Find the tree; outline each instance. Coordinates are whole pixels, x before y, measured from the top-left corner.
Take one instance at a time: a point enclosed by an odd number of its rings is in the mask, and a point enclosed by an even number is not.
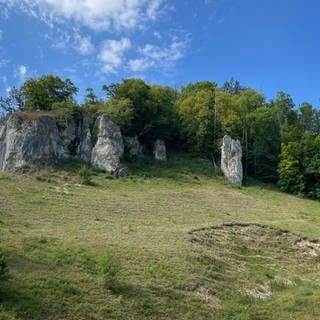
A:
[[[199,90],[178,102],[178,112],[181,125],[181,129],[188,146],[195,151],[202,153],[212,158],[218,153],[218,144],[215,135],[218,131],[216,119],[215,104],[215,95],[214,91],[208,90]]]
[[[182,100],[190,96],[196,92],[201,90],[208,91],[216,91],[217,88],[217,84],[215,82],[211,82],[206,80],[204,81],[202,81],[194,83],[190,83],[185,86],[184,85],[181,89],[180,98]]]
[[[279,175],[279,179],[278,183],[281,190],[284,191],[296,194],[303,194],[305,190],[305,180],[301,170],[301,163],[299,160],[299,151],[300,147],[298,142],[290,142],[286,145],[282,143],[281,150],[281,160],[279,164],[279,170],[278,168]]]
[[[268,181],[276,182],[278,177],[277,171],[281,146],[280,137],[280,130],[275,120],[275,115],[273,110],[268,107],[264,106],[254,110],[246,115],[247,119],[247,123],[249,130],[248,164],[248,171],[256,177]]]
[[[142,142],[151,145],[157,137],[168,140],[174,128],[173,122],[174,118],[174,104],[177,95],[176,91],[170,88],[157,85],[150,86],[140,79],[128,79],[119,84],[113,84],[109,86],[104,86],[105,91],[108,92],[109,99],[106,104],[107,112],[112,112],[115,118],[115,114],[124,118],[130,115],[130,121],[122,121],[122,130],[127,135],[138,135]],[[125,109],[123,112],[119,109]],[[119,119],[118,117],[118,123],[120,123]]]
[[[93,88],[87,88],[86,90],[86,94],[84,100],[85,104],[95,104],[99,102],[99,99],[94,92]]]
[[[320,135],[320,111],[316,109],[314,109],[312,105],[306,102],[303,102],[299,107],[298,113],[298,117],[299,123],[301,127],[304,132],[307,132],[314,136]]]
[[[221,89],[221,91],[231,93],[229,94],[234,94],[239,95],[243,93],[247,88],[243,87],[238,80],[236,80],[232,77],[230,80],[230,81],[225,82]]]
[[[0,97],[0,110],[5,114],[21,110],[23,110],[25,105],[24,98],[21,92],[21,89],[15,88],[17,87],[12,87],[8,93],[8,96],[4,98],[5,97]]]
[[[110,116],[115,123],[121,127],[124,134],[130,134],[133,124],[134,110],[133,105],[131,100],[126,98],[110,98],[106,104],[105,110]]]
[[[21,88],[21,93],[23,97],[25,104],[24,109],[29,111],[46,110],[52,110],[54,104],[64,102],[73,99],[74,94],[76,94],[78,90],[71,81],[70,79],[63,80],[57,76],[50,75],[46,75],[36,79],[31,78],[25,81]]]
[[[283,126],[286,121],[289,125],[290,123],[290,119],[291,121],[294,113],[295,113],[293,109],[295,105],[290,95],[282,91],[278,92],[275,100],[271,100],[270,102],[270,106],[275,110],[276,115],[276,119],[280,128],[281,133],[282,132]]]

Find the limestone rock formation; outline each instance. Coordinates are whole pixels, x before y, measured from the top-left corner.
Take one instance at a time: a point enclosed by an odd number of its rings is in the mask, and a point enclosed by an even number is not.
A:
[[[108,172],[114,172],[120,169],[120,159],[122,156],[124,151],[124,147],[122,135],[120,129],[110,118],[107,114],[103,114],[100,118],[99,123],[99,128],[98,139],[96,144],[92,151],[91,161],[92,165],[100,169],[104,170]]]
[[[153,152],[155,159],[155,160],[162,161],[166,161],[167,159],[166,150],[166,146],[163,140],[157,139],[154,144]]]
[[[243,169],[241,160],[242,156],[242,150],[240,142],[237,140],[233,140],[229,135],[225,135],[223,139],[223,144],[221,148],[221,168],[223,173],[227,180],[234,184],[241,186],[243,178]]]
[[[63,125],[58,125],[59,131],[59,139],[58,144],[61,148],[58,148],[58,158],[60,159],[72,157],[76,157],[89,163],[91,160],[92,143],[90,127],[93,121],[93,119],[91,115],[87,113],[81,113],[74,117],[72,121]]]
[[[48,116],[41,116],[35,119],[26,120],[16,114],[12,114],[8,118],[6,122],[0,129],[0,170],[3,171],[15,172],[20,170],[27,166],[31,166],[42,167],[54,163],[57,157],[57,151],[58,147],[56,142],[57,140],[58,132],[55,121],[54,119]]]
[[[90,125],[92,120],[89,115],[79,114],[79,119],[70,119],[63,124],[57,122],[53,116],[38,114],[31,114],[15,113],[8,116],[0,125],[0,171],[16,172],[28,167],[37,169],[54,164],[60,159],[71,157],[76,157],[90,162],[92,145],[91,142]]]
[[[138,157],[142,157],[143,155],[143,148],[141,145],[137,136],[133,136],[135,137],[123,137],[124,144],[125,150],[131,158],[132,157],[136,156]]]

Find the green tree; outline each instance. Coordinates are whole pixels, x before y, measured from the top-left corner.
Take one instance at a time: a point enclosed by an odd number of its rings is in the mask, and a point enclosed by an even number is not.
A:
[[[284,191],[296,194],[303,194],[305,190],[305,181],[304,176],[301,169],[301,163],[299,160],[300,157],[299,152],[300,146],[298,142],[290,142],[286,145],[282,143],[281,150],[281,159],[279,165],[278,171],[279,175],[279,179],[278,183],[281,190]]]
[[[99,99],[94,92],[93,88],[87,88],[86,90],[86,94],[84,99],[84,103],[87,104],[95,104],[99,102]]]
[[[25,104],[24,109],[29,111],[44,110],[52,110],[54,103],[61,103],[67,101],[72,101],[74,94],[76,94],[78,90],[71,81],[70,79],[63,80],[57,76],[50,75],[46,75],[36,79],[31,78],[25,81],[21,88],[21,93],[23,97]]]
[[[239,81],[235,79],[232,77],[230,80],[230,81],[225,82],[221,89],[221,91],[231,93],[229,94],[234,94],[239,95],[243,93],[247,88],[242,86]]]
[[[151,145],[156,138],[162,138],[168,140],[173,132],[174,106],[177,94],[176,91],[170,88],[157,85],[150,86],[140,79],[128,79],[119,84],[113,84],[109,86],[104,86],[104,90],[108,93],[109,99],[106,104],[106,109],[120,126],[126,135],[138,135],[142,142]]]
[[[218,154],[218,144],[215,135],[217,135],[220,130],[216,121],[215,102],[215,92],[210,90],[198,90],[181,101],[179,101],[178,108],[178,112],[181,125],[182,134],[183,134],[189,147],[196,151],[204,154],[210,157],[214,157],[214,155]]]
[[[306,133],[301,141],[300,145],[301,153],[301,163],[303,168],[303,172],[305,179],[306,190],[305,191],[306,195],[313,198],[320,199],[320,136],[314,137],[309,133]]]
[[[217,85],[215,82],[211,82],[207,80],[203,81],[201,81],[194,83],[190,83],[185,86],[182,86],[180,95],[180,99],[182,100],[190,96],[196,92],[201,90],[208,91],[216,91],[217,87]]]
[[[134,111],[133,104],[131,100],[126,98],[110,98],[106,104],[105,109],[106,111],[114,122],[121,127],[124,134],[130,134],[132,131],[133,127],[133,123]]]
[[[281,147],[280,136],[280,130],[275,120],[275,115],[273,110],[269,107],[263,106],[247,114],[247,124],[249,128],[249,136],[248,159],[249,173],[254,175],[256,177],[268,181],[276,182],[278,177],[277,173],[277,169],[279,162],[280,151]]]

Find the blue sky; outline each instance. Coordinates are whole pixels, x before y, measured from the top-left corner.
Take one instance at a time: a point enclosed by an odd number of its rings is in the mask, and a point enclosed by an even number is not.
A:
[[[320,45],[319,41],[320,29],[320,2],[315,0],[123,0],[0,0],[0,95],[4,96],[10,87],[19,85],[29,77],[35,77],[45,74],[56,74],[64,78],[70,78],[79,88],[78,101],[82,100],[85,88],[93,87],[99,96],[102,85],[120,81],[125,78],[140,77],[151,83],[158,83],[179,88],[186,83],[204,80],[216,81],[219,85],[233,77],[239,80],[242,84],[264,92],[268,98],[274,97],[279,90],[289,92],[297,105],[304,101],[308,101],[318,108],[320,104]]]

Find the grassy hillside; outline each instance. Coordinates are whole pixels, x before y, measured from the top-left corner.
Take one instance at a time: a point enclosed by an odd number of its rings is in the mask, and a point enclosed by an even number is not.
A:
[[[91,186],[75,185],[78,164],[66,164],[59,169],[47,169],[34,176],[0,175],[0,247],[4,250],[10,273],[10,279],[0,282],[0,319],[237,319],[320,319],[320,244],[307,240],[320,238],[320,203],[302,199],[278,192],[275,188],[252,182],[242,189],[236,188],[223,181],[210,166],[199,160],[171,154],[171,160],[166,163],[156,163],[149,159],[127,162],[131,176],[117,181],[103,173],[96,172]]]

